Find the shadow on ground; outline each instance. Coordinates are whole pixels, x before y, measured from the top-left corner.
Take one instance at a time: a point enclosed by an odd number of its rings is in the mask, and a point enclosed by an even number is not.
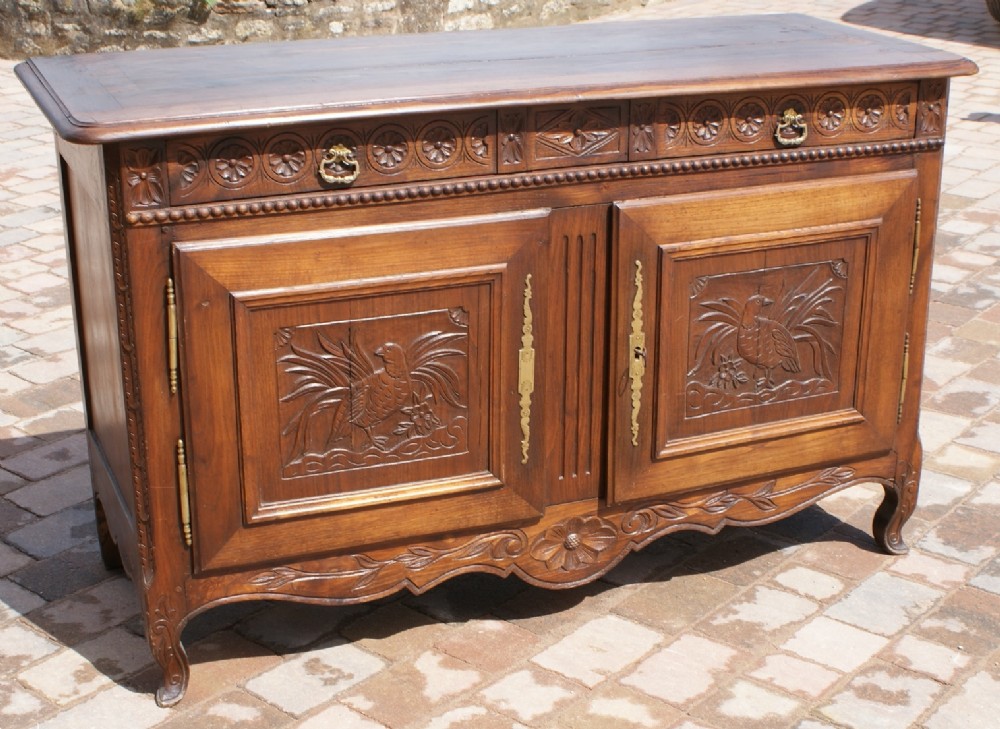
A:
[[[911,35],[986,46],[996,48],[1000,47],[1000,24],[991,17],[983,0],[949,0],[931,5],[924,3],[916,4],[906,0],[874,0],[859,5],[845,13],[841,19],[847,23]]]

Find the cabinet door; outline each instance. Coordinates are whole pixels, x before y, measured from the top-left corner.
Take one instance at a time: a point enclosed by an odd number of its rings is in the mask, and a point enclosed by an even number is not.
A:
[[[888,452],[892,448],[903,360],[915,210],[915,173],[908,171],[635,201],[617,205],[615,364],[618,384],[612,439],[613,479],[611,499],[618,502],[686,491]]]
[[[336,550],[537,518],[544,496],[530,454],[531,396],[518,381],[532,376],[531,318],[544,302],[545,272],[537,261],[549,238],[548,210],[452,219],[409,224],[175,244],[174,261],[181,328],[182,383],[195,557],[200,569],[215,569],[316,555]]]

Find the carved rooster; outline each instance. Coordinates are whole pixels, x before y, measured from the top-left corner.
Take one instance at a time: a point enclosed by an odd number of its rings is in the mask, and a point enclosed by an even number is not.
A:
[[[281,398],[282,403],[304,398],[304,406],[289,420],[282,435],[296,431],[293,454],[313,450],[307,444],[316,443],[315,430],[321,427],[327,432],[320,434],[324,449],[348,434],[351,425],[363,431],[371,445],[380,450],[386,449],[390,437],[373,432],[379,425],[396,415],[401,417],[393,433],[426,435],[430,426],[440,422],[430,409],[430,403],[441,401],[462,409],[459,378],[455,370],[442,360],[466,355],[466,351],[450,346],[466,337],[465,333],[433,331],[415,339],[407,349],[395,342],[387,342],[374,349],[375,361],[359,346],[352,333],[348,341],[334,342],[322,334],[317,335],[322,352],[313,352],[291,345],[292,353],[281,358],[286,373],[297,377],[295,390]],[[322,416],[328,410],[334,410],[332,418]]]
[[[774,387],[772,370],[779,366],[787,372],[799,372],[801,367],[794,339],[788,329],[780,322],[765,316],[763,310],[775,302],[757,293],[748,299],[743,309],[737,334],[736,342],[738,354],[756,368],[764,371],[765,377],[757,380],[758,390],[763,386]]]

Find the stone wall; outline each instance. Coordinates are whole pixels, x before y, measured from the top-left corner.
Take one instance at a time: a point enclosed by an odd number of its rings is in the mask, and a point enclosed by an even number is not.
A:
[[[26,56],[185,45],[212,44],[322,37],[559,24],[587,19],[614,11],[645,4],[646,0],[0,0],[0,16],[4,25],[0,40],[0,57],[21,58]]]

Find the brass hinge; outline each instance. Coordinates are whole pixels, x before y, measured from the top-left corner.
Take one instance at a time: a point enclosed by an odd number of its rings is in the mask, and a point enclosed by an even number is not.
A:
[[[185,544],[189,547],[192,546],[192,538],[188,476],[184,439],[178,439],[176,447],[177,473],[182,527]]]
[[[921,230],[921,199],[917,198],[914,224],[913,243],[912,260],[911,275],[909,283],[909,293],[913,294],[919,259]]]
[[[178,390],[179,371],[177,309],[174,283],[172,278],[168,278],[166,286],[167,339],[168,351],[168,371],[170,394],[176,394]]]
[[[908,376],[909,362],[910,336],[907,332],[904,339],[902,370],[901,381],[897,412],[897,424],[901,422],[902,418],[905,399]]]

